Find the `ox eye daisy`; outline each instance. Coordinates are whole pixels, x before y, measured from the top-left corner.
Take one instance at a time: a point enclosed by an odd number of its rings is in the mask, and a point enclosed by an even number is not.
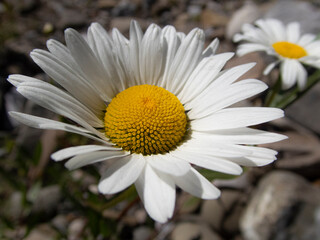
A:
[[[292,87],[296,82],[300,89],[305,89],[307,78],[307,72],[303,66],[303,65],[307,65],[320,68],[320,41],[316,40],[316,36],[311,34],[300,35],[300,25],[296,21],[285,25],[277,19],[261,19],[255,22],[255,26],[250,24],[246,24],[243,26],[242,33],[234,35],[234,41],[244,41],[247,43],[240,44],[237,50],[237,54],[241,56],[253,51],[264,51],[268,54],[277,58],[277,60],[268,65],[264,72],[265,76],[278,64],[280,64],[280,71],[282,82],[282,89],[286,90]]]
[[[8,79],[23,96],[48,109],[71,120],[76,124],[65,123],[17,112],[9,113],[12,117],[23,123],[36,128],[62,130],[82,135],[95,140],[97,144],[72,147],[60,150],[50,155],[54,161],[67,160],[65,165],[70,171],[90,164],[112,160],[109,167],[103,172],[97,189],[104,194],[115,194],[134,184],[148,214],[155,220],[162,223],[171,218],[174,210],[177,186],[195,196],[205,199],[214,199],[220,196],[220,191],[196,170],[200,167],[229,174],[239,175],[242,171],[241,166],[263,166],[276,160],[276,151],[255,145],[279,141],[286,138],[282,135],[255,129],[249,127],[283,117],[283,111],[276,108],[250,107],[234,107],[233,104],[264,91],[268,87],[262,82],[256,79],[236,80],[255,65],[251,63],[237,66],[230,69],[222,69],[234,53],[215,54],[219,40],[215,40],[204,49],[205,35],[201,29],[194,29],[188,34],[177,32],[171,25],[162,28],[152,23],[144,34],[137,23],[133,20],[130,27],[130,39],[126,38],[115,28],[110,35],[98,23],[93,23],[88,30],[87,39],[71,28],[65,32],[66,45],[53,40],[47,42],[48,51],[36,49],[31,52],[32,59],[60,86],[58,87],[37,79],[21,75],[11,75]]]

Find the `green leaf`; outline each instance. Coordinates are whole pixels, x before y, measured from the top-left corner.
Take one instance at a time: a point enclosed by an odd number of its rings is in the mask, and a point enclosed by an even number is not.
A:
[[[189,195],[189,197],[185,200],[187,201],[184,201],[180,209],[179,208],[179,212],[183,213],[184,212],[189,212],[194,211],[197,207],[198,209],[198,207],[202,200],[201,198],[198,198],[191,195]]]
[[[135,199],[137,197],[137,193],[135,189],[134,185],[133,185],[126,190],[117,195],[108,201],[104,206],[105,210],[106,209],[110,208],[125,200],[129,200],[128,201]]]
[[[210,181],[217,179],[233,179],[238,177],[238,175],[232,175],[218,172],[209,170],[207,169],[200,169],[199,172],[206,178]]]

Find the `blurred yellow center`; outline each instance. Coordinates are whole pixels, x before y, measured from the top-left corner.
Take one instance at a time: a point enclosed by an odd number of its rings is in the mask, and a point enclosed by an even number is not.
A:
[[[167,152],[174,149],[184,137],[186,133],[187,123],[187,119],[183,105],[176,96],[163,88],[149,85],[140,85],[131,87],[123,91],[113,98],[106,110],[104,121],[105,121],[105,133],[108,138],[119,147],[133,153],[140,153],[144,155],[159,154]]]
[[[288,42],[282,41],[284,42],[277,42],[272,45],[275,51],[280,55],[287,58],[298,59],[303,57],[307,55],[307,54],[306,50],[302,47],[298,45]]]

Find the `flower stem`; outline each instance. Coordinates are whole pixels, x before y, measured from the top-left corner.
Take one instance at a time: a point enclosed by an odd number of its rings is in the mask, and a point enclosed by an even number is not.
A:
[[[281,76],[279,76],[279,77],[273,88],[271,89],[270,90],[267,95],[265,100],[265,104],[263,104],[267,107],[273,106],[272,105],[273,103],[278,94],[281,89]]]
[[[282,95],[273,105],[275,107],[284,109],[299,99],[313,87],[320,79],[320,70],[316,70],[307,80],[306,87],[301,91],[297,85],[294,89],[293,89]]]

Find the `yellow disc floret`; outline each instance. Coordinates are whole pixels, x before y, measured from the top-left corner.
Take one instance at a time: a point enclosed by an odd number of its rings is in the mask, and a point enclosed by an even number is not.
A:
[[[282,56],[287,58],[298,59],[308,55],[307,54],[306,50],[302,47],[293,43],[292,43],[284,41],[280,42],[277,42],[272,45],[272,46],[277,53]]]
[[[183,105],[176,96],[163,88],[149,85],[137,85],[129,88],[123,91],[113,98],[106,110],[105,119],[105,133],[108,138],[119,147],[130,152],[146,155],[157,154],[168,152],[176,147],[186,134],[187,123],[187,119]]]

